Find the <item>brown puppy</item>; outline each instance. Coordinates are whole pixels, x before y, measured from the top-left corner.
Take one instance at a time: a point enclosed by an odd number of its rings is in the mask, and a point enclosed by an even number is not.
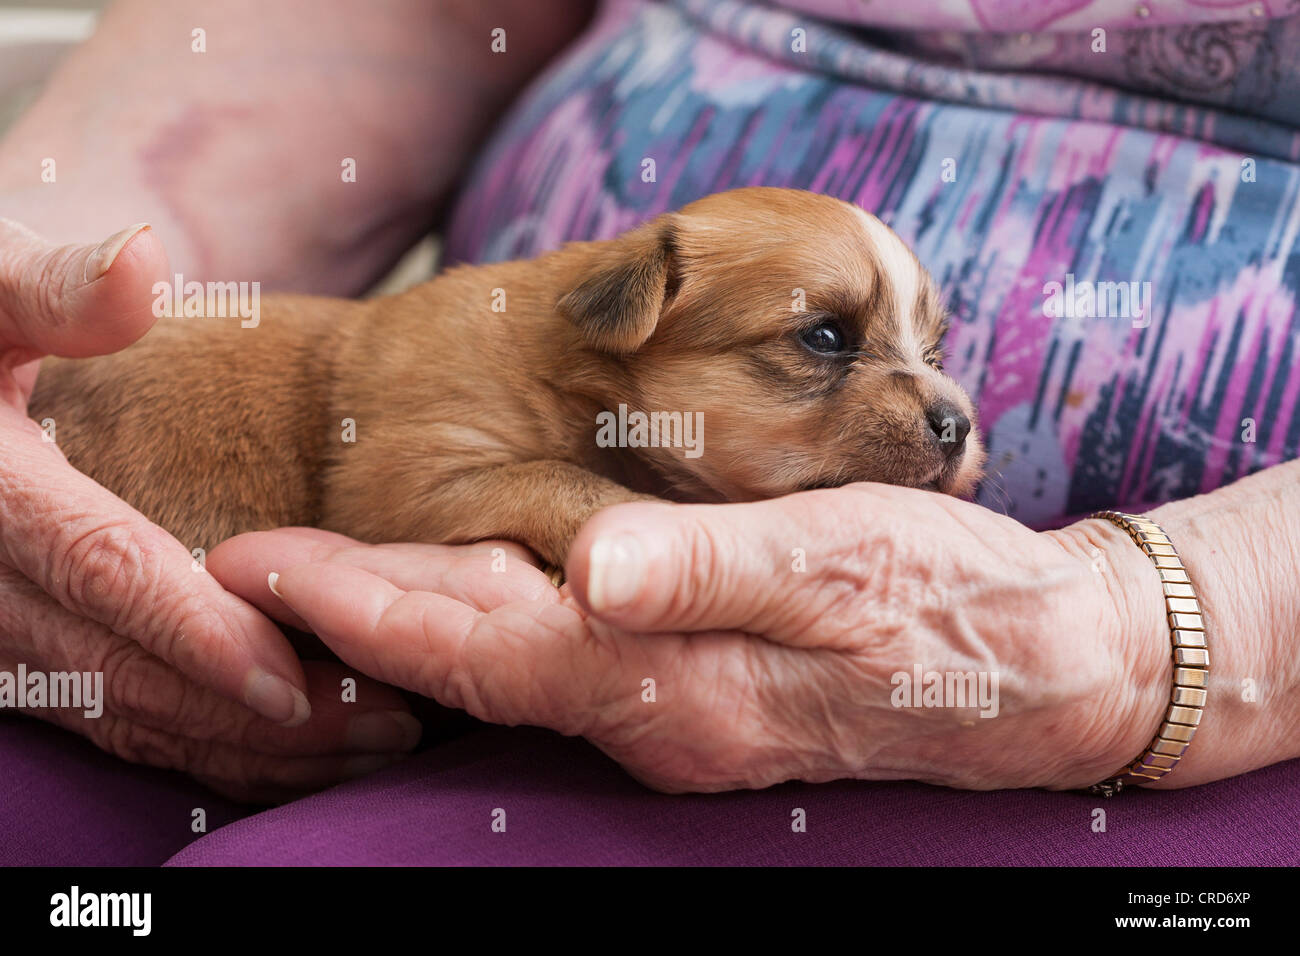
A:
[[[192,547],[208,549],[236,532],[308,524],[371,541],[466,542],[495,537],[517,540],[559,565],[579,528],[599,508],[648,496],[694,501],[743,501],[858,480],[881,481],[968,495],[984,458],[967,394],[940,370],[945,314],[933,283],[911,252],[878,220],[846,202],[795,190],[750,188],[712,195],[609,241],[573,243],[533,260],[454,269],[401,295],[365,302],[293,296],[268,297],[252,329],[235,318],[164,318],[143,340],[119,354],[87,360],[49,360],[42,368],[29,413],[51,429],[70,462]]]

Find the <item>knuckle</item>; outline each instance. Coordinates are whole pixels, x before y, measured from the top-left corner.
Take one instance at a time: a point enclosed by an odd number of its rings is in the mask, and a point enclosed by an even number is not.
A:
[[[132,528],[122,521],[89,525],[74,525],[57,532],[51,551],[53,565],[49,579],[71,605],[118,631],[129,625],[131,616],[139,613],[141,590],[148,585],[143,551]]]
[[[127,521],[75,526],[59,533],[51,549],[52,565],[48,577],[57,598],[83,615],[103,624],[115,633],[141,641],[149,652],[184,669],[178,658],[181,654],[197,655],[202,649],[207,669],[221,667],[222,642],[195,641],[200,634],[221,630],[221,617],[196,594],[181,591],[167,592],[152,546],[141,540],[139,532]]]
[[[156,587],[154,598],[146,603],[152,616],[149,651],[171,664],[183,673],[219,674],[227,672],[234,664],[234,649],[229,641],[212,639],[213,635],[228,633],[219,612],[204,602],[201,596],[192,594],[161,594],[161,587]]]
[[[32,260],[26,261],[18,271],[17,280],[10,289],[10,297],[19,316],[33,323],[57,327],[65,321],[62,299],[70,263],[75,253],[71,247],[46,248]]]
[[[736,591],[734,579],[737,562],[726,559],[724,552],[726,543],[716,529],[704,521],[688,527],[683,556],[686,561],[687,574],[678,576],[678,583],[669,590],[669,614],[673,620],[708,620],[716,615],[719,603]]]
[[[104,674],[104,683],[108,698],[115,703],[128,704],[133,696],[138,682],[132,672],[131,663],[138,653],[138,649],[128,642],[110,641],[96,656],[92,661],[96,670]]]
[[[184,739],[153,730],[127,720],[114,718],[96,721],[103,725],[91,733],[93,741],[103,749],[128,762],[170,769],[185,769],[188,763]]]
[[[115,711],[128,718],[157,726],[180,727],[186,723],[186,682],[175,678],[164,663],[148,654],[131,642],[125,642],[104,654],[99,665],[104,675],[106,691]]]

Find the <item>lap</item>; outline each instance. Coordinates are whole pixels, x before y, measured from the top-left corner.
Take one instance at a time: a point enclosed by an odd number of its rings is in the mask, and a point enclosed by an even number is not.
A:
[[[1131,793],[1105,803],[1107,832],[1093,832],[1093,811],[1103,801],[1085,794],[1037,791],[965,792],[908,783],[788,784],[764,790],[705,795],[665,795],[647,791],[587,743],[529,729],[484,728],[353,783],[238,821],[182,849],[171,865],[837,865],[1256,865],[1300,862],[1300,780],[1296,764],[1284,764],[1190,791]]]
[[[130,765],[100,751],[80,737],[29,718],[0,716],[0,865],[155,866],[203,834],[194,832],[195,810],[202,810],[208,832],[232,821],[250,810],[223,800],[180,774]]]

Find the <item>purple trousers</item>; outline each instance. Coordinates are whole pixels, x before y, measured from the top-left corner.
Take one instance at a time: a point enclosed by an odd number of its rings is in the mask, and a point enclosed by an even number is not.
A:
[[[1082,794],[1038,791],[964,792],[908,783],[787,784],[766,790],[672,797],[647,791],[587,743],[532,729],[481,728],[370,776],[274,809],[259,811],[222,800],[179,774],[135,767],[108,756],[70,734],[24,718],[0,717],[0,864],[161,865],[784,864],[935,865],[1297,865],[1300,856],[1300,760],[1221,782],[1176,792],[1130,792],[1108,801]],[[206,833],[194,833],[195,810],[204,810]]]

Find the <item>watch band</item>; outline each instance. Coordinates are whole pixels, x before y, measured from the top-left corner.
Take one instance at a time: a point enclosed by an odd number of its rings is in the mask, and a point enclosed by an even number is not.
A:
[[[1155,737],[1142,755],[1111,777],[1089,788],[1090,793],[1109,797],[1128,787],[1157,781],[1177,768],[1199,725],[1208,694],[1209,658],[1203,617],[1191,580],[1167,534],[1153,521],[1145,516],[1102,510],[1091,517],[1107,520],[1122,528],[1154,563],[1161,579],[1171,639],[1173,682],[1171,700]]]

